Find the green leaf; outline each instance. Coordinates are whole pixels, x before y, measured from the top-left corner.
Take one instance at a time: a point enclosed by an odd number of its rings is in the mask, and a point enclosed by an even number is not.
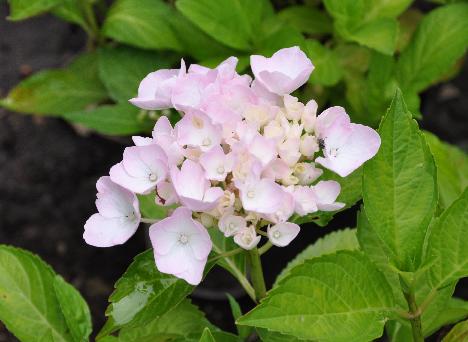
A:
[[[140,211],[145,218],[156,219],[162,219],[167,217],[168,211],[171,207],[166,207],[157,205],[155,201],[155,194],[149,194],[147,195],[137,195],[139,201],[139,205]]]
[[[266,56],[270,56],[280,49],[295,46],[299,46],[304,47],[305,41],[302,35],[298,30],[291,26],[285,25],[275,17],[271,17],[263,22],[263,33],[258,43],[259,49],[259,53]]]
[[[410,5],[410,0],[391,1],[379,0],[370,1],[362,0],[324,0],[325,7],[335,20],[334,26],[337,33],[347,40],[357,42],[362,45],[372,48],[382,53],[392,55],[395,49],[398,30],[397,20],[393,19],[406,9]]]
[[[468,157],[465,152],[452,145],[443,142],[434,135],[428,132],[424,132],[425,137],[435,161],[437,168],[437,175],[439,194],[439,206],[443,209],[445,209],[451,205],[462,193],[468,185]]]
[[[199,61],[215,58],[218,62],[225,59],[229,56],[238,55],[238,52],[220,43],[212,38],[192,23],[180,13],[175,10],[173,14],[170,18],[171,24],[176,35],[183,49],[184,53],[192,56]]]
[[[205,328],[203,332],[201,338],[200,336],[199,342],[216,342],[216,341],[213,336],[209,328]]]
[[[397,45],[397,51],[403,51],[407,46],[410,42],[418,25],[424,16],[422,12],[417,9],[411,8],[406,11],[398,18],[399,24],[399,31]]]
[[[356,235],[356,230],[347,228],[339,231],[332,232],[317,240],[314,244],[310,245],[301,252],[291,261],[287,265],[276,278],[275,284],[276,284],[289,275],[292,269],[307,260],[334,253],[340,250],[355,250],[359,249],[359,244]]]
[[[93,0],[61,0],[59,5],[52,9],[51,13],[60,18],[64,20],[78,25],[82,27],[89,35],[94,36],[95,34],[89,24],[84,11],[84,6],[92,6]]]
[[[341,80],[343,73],[338,57],[335,53],[335,51],[325,47],[317,41],[313,40],[306,40],[305,47],[305,52],[312,61],[315,67],[314,71],[308,81],[313,84],[318,84],[326,86],[333,86]]]
[[[63,115],[64,119],[76,123],[83,125],[96,131],[103,134],[114,135],[129,135],[151,130],[154,124],[154,121],[149,120],[139,115],[140,110],[137,108],[127,103],[121,103],[121,104],[101,106],[90,110],[73,112],[67,113]]]
[[[468,317],[468,302],[458,298],[447,298],[445,307],[441,310],[438,313],[431,322],[430,325],[425,325],[423,320],[424,334],[426,337],[431,335],[441,328],[450,324],[453,324],[459,321]]]
[[[360,44],[368,47],[387,55],[392,55],[396,47],[396,43],[398,30],[398,25],[396,20],[392,18],[379,18],[351,30],[348,28],[337,25],[336,29],[345,39],[356,42]]]
[[[384,277],[368,259],[361,253],[357,251],[341,251],[334,254],[311,259],[294,268],[288,276],[282,280],[278,284],[256,308],[238,320],[238,324],[259,327],[305,339],[340,342],[341,341],[367,341],[381,336],[384,324],[394,305],[390,287]]]
[[[468,340],[468,320],[459,323],[454,327],[452,329],[443,339],[442,342],[464,342]]]
[[[376,156],[364,165],[363,182],[363,198],[366,215],[374,231],[384,246],[389,258],[400,270],[409,271],[417,269],[421,260],[422,247],[428,225],[434,212],[437,201],[437,193],[436,172],[433,158],[417,125],[407,110],[401,93],[397,91],[390,107],[380,126],[379,131],[382,141],[380,149]]]
[[[165,2],[158,0],[117,0],[112,5],[103,24],[102,31],[103,35],[120,42],[145,49],[168,49],[181,51],[182,47],[173,30],[170,23],[170,17],[175,13]]]
[[[301,5],[293,5],[285,8],[278,13],[278,18],[282,20],[304,33],[313,35],[314,34],[322,34],[331,33],[333,29],[331,18],[324,12],[318,9],[312,7]]]
[[[8,17],[9,20],[14,20],[14,21],[26,19],[33,16],[44,13],[51,9],[55,6],[61,3],[62,0],[9,0],[10,10],[10,14]]]
[[[430,268],[432,284],[435,288],[440,288],[460,278],[468,276],[468,250],[466,247],[464,239],[468,233],[468,189],[465,189],[462,195],[438,218],[432,223],[428,243],[428,247],[426,259],[427,264],[434,260]]]
[[[232,296],[228,293],[227,292],[227,296],[231,310],[234,320],[235,321],[242,316],[242,312],[240,306],[233,296]],[[244,326],[236,326],[239,337],[243,340],[246,340],[249,335],[251,334],[252,330],[251,328]]]
[[[171,275],[160,273],[156,268],[153,255],[153,251],[150,249],[138,255],[123,275],[115,285],[115,290],[109,298],[110,304],[105,312],[108,320],[97,337],[103,337],[125,326],[131,327],[144,325],[156,318],[163,315],[182,301],[186,296],[192,292],[193,287],[186,282]]]
[[[272,10],[270,2],[266,0],[251,1],[249,0],[220,0],[216,1],[206,0],[177,0],[176,5],[177,9],[195,25],[213,38],[226,45],[233,48],[247,51],[251,50],[258,34],[258,28],[265,17],[272,14]]]
[[[1,100],[0,105],[10,110],[20,112],[32,114],[37,114],[60,115],[69,112],[81,110],[88,106],[93,105],[102,101],[107,97],[106,91],[99,79],[97,73],[97,56],[94,54],[86,54],[79,57],[70,65],[66,68],[53,70],[41,71],[31,76],[18,84],[15,88],[11,90],[7,97]]]
[[[166,341],[191,341],[198,342],[205,328],[209,329],[214,336],[223,335],[228,337],[227,341],[231,340],[233,335],[228,334],[221,331],[207,320],[199,309],[185,298],[182,302],[164,314],[156,317],[145,325],[136,327],[126,327],[122,328],[118,336],[117,341],[128,342],[143,342]],[[98,340],[105,341],[105,338]]]
[[[465,53],[468,42],[468,26],[466,18],[468,17],[468,4],[464,3],[460,3],[437,8],[424,17],[419,26],[411,42],[402,53],[397,66],[397,76],[402,88],[406,91],[407,89],[415,92],[419,92],[430,85],[446,73],[456,61],[459,58]]]
[[[69,284],[60,276],[56,275],[53,284],[56,296],[62,313],[65,319],[66,324],[74,341],[79,342],[88,341],[90,335],[92,330],[91,314],[88,305],[78,291],[73,286]]]
[[[111,98],[118,102],[126,102],[131,98],[136,96],[138,91],[138,87],[143,78],[149,73],[161,69],[166,69],[172,66],[177,60],[176,56],[152,51],[146,51],[125,46],[109,47],[100,49],[99,54],[99,76],[107,89]]]
[[[260,338],[260,341],[273,342],[294,342],[303,341],[302,339],[300,340],[293,336],[279,333],[277,332],[269,331],[266,329],[261,328],[257,328],[256,331]]]
[[[89,310],[86,304],[77,291],[64,281],[61,277],[57,276],[51,268],[37,256],[24,250],[0,244],[0,319],[10,331],[19,339],[23,341],[67,341],[75,342],[87,340],[91,327]]]

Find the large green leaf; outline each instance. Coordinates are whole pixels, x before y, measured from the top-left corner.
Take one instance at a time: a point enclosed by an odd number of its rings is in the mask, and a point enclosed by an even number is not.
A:
[[[242,313],[241,308],[239,304],[234,297],[228,293],[225,295],[227,295],[229,303],[234,320],[235,321],[242,316]],[[246,340],[249,335],[251,334],[252,330],[250,327],[242,326],[236,326],[239,337],[243,340]]]
[[[395,51],[398,29],[397,21],[393,19],[406,9],[409,5],[411,1],[407,0],[387,1],[383,0],[324,0],[325,7],[335,20],[334,24],[336,32],[347,40],[354,41],[383,53],[391,55]]]
[[[133,262],[115,285],[115,290],[109,298],[110,304],[106,311],[106,316],[108,316],[108,320],[99,334],[99,338],[107,335],[125,326],[141,326],[146,324],[158,317],[163,315],[182,301],[186,296],[192,292],[193,287],[186,282],[171,275],[160,273],[155,266],[154,258],[152,250],[148,250],[135,257]]]
[[[9,0],[10,9],[10,13],[7,19],[14,20],[22,20],[45,12],[60,4],[62,0]]]
[[[103,24],[102,32],[105,36],[127,44],[146,49],[168,49],[181,51],[182,47],[175,34],[170,24],[170,17],[174,15],[174,11],[165,3],[159,0],[117,0],[108,11],[107,16]]]
[[[446,73],[450,68],[464,53],[468,44],[468,22],[466,19],[468,16],[468,4],[464,3],[448,5],[434,10],[424,17],[419,26],[411,42],[402,53],[397,66],[397,76],[403,90],[410,90],[418,92],[430,85]]]
[[[444,209],[451,205],[462,193],[468,185],[468,157],[465,152],[452,145],[443,142],[434,135],[428,132],[425,132],[425,137],[435,161],[437,168],[437,177],[439,193],[439,206]]]
[[[32,114],[39,114],[60,115],[68,112],[81,110],[88,106],[93,105],[104,100],[107,96],[105,89],[98,77],[97,72],[97,54],[87,54],[79,57],[70,65],[66,68],[53,70],[42,71],[35,74],[23,81],[10,91],[7,97],[0,101],[0,105],[14,111]]]
[[[150,131],[154,124],[154,122],[140,115],[140,110],[137,108],[127,103],[120,103],[122,104],[100,106],[90,110],[70,112],[63,115],[64,119],[72,122],[81,124],[100,133],[112,135],[129,135],[137,133]]]
[[[272,10],[270,2],[266,0],[251,1],[249,0],[220,0],[216,1],[206,0],[177,0],[176,5],[178,10],[194,24],[213,38],[230,47],[241,50],[251,50],[258,35],[258,28],[265,17],[272,14]]]
[[[464,342],[468,340],[468,320],[459,323],[454,327],[452,329],[443,339],[442,342]]]
[[[357,251],[341,251],[334,254],[311,259],[294,268],[287,277],[281,280],[278,284],[256,308],[238,320],[238,324],[249,325],[295,336],[299,338],[333,342],[348,341],[367,341],[381,336],[385,321],[389,316],[394,306],[391,290],[385,278],[363,254]]]
[[[305,51],[307,55],[312,61],[315,67],[315,68],[310,78],[309,82],[313,84],[318,84],[326,86],[333,86],[341,80],[343,72],[339,63],[339,59],[334,50],[332,50],[324,46],[317,41],[313,40],[306,40],[305,47]]]
[[[95,38],[97,27],[92,27],[88,20],[90,20],[86,13],[87,9],[85,8],[87,7],[92,10],[92,4],[95,0],[61,0],[59,5],[52,9],[51,13],[60,18],[66,21],[79,25],[91,36]]]
[[[64,281],[61,277],[57,276],[51,268],[38,257],[26,251],[5,245],[0,245],[0,319],[11,332],[19,339],[23,341],[64,341],[78,342],[87,340],[91,329],[91,321],[88,307],[77,291]]]
[[[431,266],[430,269],[432,284],[435,288],[439,288],[468,275],[468,252],[465,239],[468,234],[468,189],[465,189],[464,193],[438,218],[432,223],[428,244],[428,248],[426,257],[427,261]]]
[[[199,342],[216,342],[216,341],[211,332],[208,328],[205,328],[199,340]]]
[[[339,231],[332,232],[317,240],[314,244],[310,245],[301,252],[291,261],[287,265],[276,278],[276,283],[277,283],[286,277],[294,267],[303,263],[307,260],[325,255],[334,253],[340,250],[355,250],[359,249],[359,244],[356,235],[356,230],[347,228]]]
[[[380,149],[376,156],[364,165],[363,184],[363,196],[366,215],[373,229],[389,254],[389,258],[395,266],[404,271],[413,271],[420,265],[423,242],[428,225],[433,215],[437,202],[437,189],[435,164],[423,137],[411,115],[407,110],[401,93],[397,91],[390,107],[381,124],[379,131],[382,141]]]
[[[126,102],[131,98],[137,95],[138,88],[140,81],[149,73],[161,69],[166,69],[172,66],[177,60],[176,56],[152,51],[148,51],[122,46],[111,48],[113,47],[102,48],[99,52],[99,76],[107,89],[111,98],[119,102]]]
[[[77,290],[71,285],[66,282],[61,276],[57,275],[54,280],[54,290],[61,310],[70,333],[72,336],[74,341],[79,342],[87,341],[92,329],[91,315],[86,302]]]
[[[304,33],[311,34],[320,34],[331,33],[333,29],[331,18],[327,14],[327,13],[313,7],[301,5],[294,5],[285,8],[278,13],[278,18],[279,18]]]
[[[184,300],[164,314],[156,317],[143,326],[133,327],[125,327],[121,329],[116,341],[127,342],[133,342],[178,341],[198,341],[206,327],[215,335],[224,333],[209,322],[201,311],[188,300]],[[104,338],[99,341],[105,341]]]
[[[210,59],[217,59],[218,62],[232,55],[238,55],[238,52],[218,42],[201,30],[176,10],[169,19],[176,35],[181,44],[184,53],[192,56],[199,61],[202,61]]]

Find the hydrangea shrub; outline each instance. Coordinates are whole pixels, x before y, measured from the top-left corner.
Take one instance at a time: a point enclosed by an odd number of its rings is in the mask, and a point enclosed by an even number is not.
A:
[[[424,16],[409,6],[411,1],[373,2],[324,0],[323,7],[308,3],[275,9],[269,1],[244,1],[178,0],[174,5],[159,1],[118,0],[108,9],[101,3],[102,26],[89,1],[10,1],[11,19],[18,20],[47,11],[81,26],[88,34],[90,51],[65,69],[34,74],[12,90],[0,105],[20,112],[58,115],[106,134],[133,135],[133,145],[124,149],[122,159],[97,181],[96,212],[84,223],[84,242],[97,247],[110,247],[126,243],[138,230],[145,230],[152,247],[136,257],[110,294],[106,325],[96,332],[97,341],[256,341],[371,341],[386,334],[390,341],[422,341],[444,326],[459,322],[443,341],[461,341],[467,332],[468,303],[452,295],[458,280],[468,275],[468,253],[464,243],[468,227],[467,159],[465,153],[418,129],[419,92],[446,75],[467,47],[466,3],[442,5]],[[21,341],[89,341],[93,329],[88,305],[76,290],[33,253],[0,244],[0,321]],[[245,313],[233,297],[228,296],[238,333],[222,332],[187,298],[213,268],[221,266],[231,273],[250,297],[254,308]],[[301,223],[312,222],[325,226],[335,213],[355,204],[362,198],[356,226],[332,232],[300,252],[278,276],[271,289],[265,285],[262,264],[274,261],[267,254],[270,248],[286,248],[295,239],[301,239]],[[250,62],[251,73],[243,73]],[[63,91],[56,95],[57,83]]]

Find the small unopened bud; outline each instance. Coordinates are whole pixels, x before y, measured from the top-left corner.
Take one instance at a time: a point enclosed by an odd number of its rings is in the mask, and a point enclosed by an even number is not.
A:
[[[300,147],[300,153],[306,157],[312,157],[319,149],[318,143],[316,137],[308,134],[306,134],[301,138]]]
[[[201,213],[200,218],[200,220],[203,226],[207,227],[205,228],[209,228],[213,226],[214,226],[214,218],[210,215],[205,213]]]

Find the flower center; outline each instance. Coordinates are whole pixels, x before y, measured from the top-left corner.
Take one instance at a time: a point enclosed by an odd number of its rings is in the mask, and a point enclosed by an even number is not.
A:
[[[158,178],[157,174],[153,173],[150,173],[149,175],[149,179],[151,182],[155,182]]]
[[[187,244],[189,240],[187,235],[182,233],[182,234],[179,235],[178,242],[184,245],[186,245]]]
[[[210,146],[211,144],[211,139],[207,137],[208,138],[204,138],[202,142],[202,146]]]
[[[201,118],[194,116],[192,119],[192,123],[195,128],[202,129],[204,125],[203,120]]]
[[[217,169],[217,173],[220,174],[224,174],[225,170],[223,166],[219,166]]]
[[[247,192],[247,197],[251,199],[255,197],[255,192],[252,190]]]
[[[281,233],[278,231],[276,231],[273,233],[273,237],[277,239],[281,237]]]
[[[235,227],[235,225],[232,221],[231,224],[230,222],[228,226],[229,228],[230,229],[234,229]]]
[[[126,216],[127,219],[131,221],[135,220],[136,218],[136,216],[133,210],[132,212],[127,215]]]

